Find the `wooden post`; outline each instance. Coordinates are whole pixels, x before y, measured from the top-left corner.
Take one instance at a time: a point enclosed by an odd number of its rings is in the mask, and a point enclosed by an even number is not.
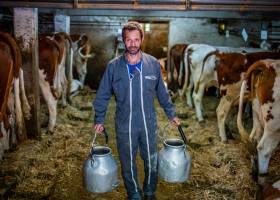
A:
[[[31,119],[26,122],[27,134],[28,138],[34,138],[41,139],[40,112],[40,105],[39,82],[39,76],[38,43],[38,8],[14,8],[14,33],[20,47],[22,55],[23,64],[22,68],[24,72],[24,80],[27,98],[31,107]]]

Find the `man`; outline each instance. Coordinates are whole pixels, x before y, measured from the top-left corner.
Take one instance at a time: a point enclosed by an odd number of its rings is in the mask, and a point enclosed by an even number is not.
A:
[[[156,199],[155,195],[157,180],[157,155],[156,114],[154,106],[154,96],[156,95],[167,116],[173,124],[179,125],[180,121],[175,115],[175,110],[162,79],[159,62],[153,57],[140,51],[140,47],[144,37],[144,33],[140,24],[136,22],[129,22],[122,28],[122,35],[126,50],[123,55],[110,61],[102,78],[94,103],[95,116],[94,121],[94,128],[96,133],[101,133],[104,129],[104,123],[108,102],[113,93],[116,101],[116,115],[115,120],[117,147],[121,163],[122,175],[129,200],[142,200],[142,190],[139,185],[137,180],[136,157],[139,148],[141,157],[144,161],[145,180],[143,186],[144,199]]]

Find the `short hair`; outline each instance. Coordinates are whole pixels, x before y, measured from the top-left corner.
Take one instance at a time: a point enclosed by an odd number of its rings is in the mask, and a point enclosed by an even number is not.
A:
[[[143,40],[144,36],[144,32],[142,27],[140,23],[135,21],[130,21],[126,24],[125,24],[122,30],[122,37],[124,41],[125,37],[126,31],[130,31],[137,30],[139,31],[141,36],[141,40]]]

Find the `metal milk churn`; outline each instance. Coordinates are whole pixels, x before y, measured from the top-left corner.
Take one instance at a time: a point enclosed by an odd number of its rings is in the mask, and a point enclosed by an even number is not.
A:
[[[189,178],[191,166],[191,157],[189,153],[186,148],[186,145],[187,141],[184,133],[181,127],[182,126],[178,126],[178,129],[181,135],[182,139],[183,140],[174,138],[170,139],[164,139],[163,144],[164,142],[164,147],[160,150],[158,160],[158,169],[159,177],[165,181],[172,183],[180,183],[185,181]]]
[[[108,192],[112,190],[117,186],[119,182],[118,177],[118,173],[117,164],[115,160],[112,155],[111,149],[106,146],[95,146],[94,144],[96,136],[96,132],[92,143],[92,147],[90,153],[88,157],[84,162],[83,167],[83,179],[85,188],[90,192],[97,193],[101,193]],[[105,130],[104,133],[106,140],[106,144],[108,144],[108,136]]]

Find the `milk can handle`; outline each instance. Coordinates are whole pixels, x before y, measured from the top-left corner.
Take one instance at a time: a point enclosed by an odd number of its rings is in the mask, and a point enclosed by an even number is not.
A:
[[[178,125],[178,129],[182,139],[183,140],[186,145],[187,143],[187,139],[183,130],[181,126],[182,125]]]
[[[114,182],[112,185],[112,188],[115,188],[119,185],[120,181],[118,179],[115,184]]]
[[[95,141],[97,136],[96,132],[94,132],[94,137],[92,142],[91,145],[90,155],[94,154],[93,153],[93,149],[95,145]],[[105,127],[103,131],[104,135],[106,144],[107,147],[108,143],[108,134],[106,130],[105,131]],[[91,157],[91,165],[93,166],[95,161],[94,157]]]
[[[106,145],[107,147],[108,143],[108,134],[105,128],[104,128],[103,132],[104,134]],[[95,144],[96,136],[97,136],[96,132],[94,132],[94,136],[91,146],[93,148]]]

